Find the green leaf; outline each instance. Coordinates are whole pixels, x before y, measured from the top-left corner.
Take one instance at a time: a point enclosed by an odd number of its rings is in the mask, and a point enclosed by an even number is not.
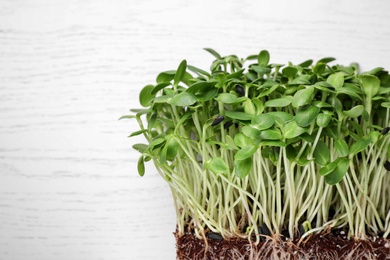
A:
[[[267,107],[285,107],[291,104],[293,96],[286,96],[285,97],[274,99],[268,101],[263,104]]]
[[[339,158],[334,162],[338,161],[336,166],[332,171],[325,175],[325,181],[330,185],[334,185],[340,182],[347,172],[349,167],[349,159],[345,158]]]
[[[383,87],[380,87],[378,94],[381,95],[382,95],[390,93],[390,87],[385,87],[387,88]]]
[[[263,66],[267,66],[269,62],[270,58],[270,55],[268,51],[267,50],[263,50],[259,53],[258,58],[258,65]]]
[[[219,148],[229,149],[229,147],[227,143],[223,142],[221,142],[213,140],[214,136],[213,136],[208,139],[206,141],[207,144],[217,145],[221,147]]]
[[[165,144],[159,152],[160,160],[160,164],[166,164],[167,154],[168,146],[166,142]]]
[[[298,66],[305,68],[309,67],[311,64],[312,66],[313,60],[309,59],[310,60],[307,60],[299,64]]]
[[[205,50],[214,56],[215,58],[220,59],[221,59],[221,55],[217,52],[211,48],[204,48],[204,50]]]
[[[151,92],[152,95],[154,95],[159,91],[164,88],[170,85],[172,85],[168,82],[164,82],[162,83],[161,83],[155,86]]]
[[[214,61],[211,66],[210,69],[213,73],[218,72],[220,72],[222,68],[221,68],[222,66],[220,65],[226,65],[226,63],[227,63],[225,59],[218,59]],[[221,75],[220,73],[219,75]]]
[[[337,90],[337,94],[343,94],[347,95],[355,100],[358,99],[358,100],[362,100],[362,97],[358,94],[359,90],[356,90],[352,88],[349,86],[345,86]]]
[[[354,143],[351,145],[350,150],[350,155],[354,156],[355,155],[360,152],[366,149],[371,142],[371,138],[364,137],[364,138],[359,139]]]
[[[314,160],[310,160],[304,157],[302,157],[300,158],[296,161],[297,163],[297,165],[302,166],[302,167],[307,165]]]
[[[186,71],[185,71],[183,76],[181,80],[181,82],[188,86],[190,86],[192,84],[193,80],[194,79],[192,75]]]
[[[203,75],[207,77],[211,77],[211,75],[207,72],[203,70],[191,65],[187,65],[187,68],[191,71],[197,73],[199,75]]]
[[[149,149],[152,150],[153,150],[162,146],[166,141],[166,139],[161,137],[154,139],[149,145]]]
[[[293,85],[309,85],[311,84],[309,80],[310,78],[310,76],[308,75],[301,75],[293,79],[289,82],[290,86]]]
[[[339,134],[337,130],[337,126],[336,126],[332,124],[325,128],[325,131],[324,131],[326,135],[333,139],[337,139],[339,138]]]
[[[362,88],[364,92],[370,100],[371,99],[379,92],[380,86],[380,80],[376,76],[370,75],[361,75],[362,87]]]
[[[334,141],[334,146],[337,153],[340,157],[344,157],[348,156],[349,152],[349,147],[345,140],[343,139],[337,139],[335,140]]]
[[[294,78],[297,73],[298,73],[298,69],[296,67],[288,66],[284,68],[283,67],[282,74],[285,76],[290,79]]]
[[[314,95],[314,87],[311,86],[300,90],[296,92],[292,100],[292,106],[296,108],[308,104],[310,104],[313,99]]]
[[[315,106],[310,106],[306,107],[306,106],[298,109],[297,114],[296,112],[295,120],[300,127],[305,127],[310,125],[316,118],[320,111],[320,108],[319,108]]]
[[[148,146],[149,145],[138,143],[139,144],[135,144],[131,147],[141,153],[143,153],[147,150]]]
[[[390,102],[385,102],[381,103],[381,106],[386,108],[390,108]]]
[[[197,99],[193,94],[186,92],[182,92],[172,97],[168,102],[170,104],[178,106],[189,106],[193,104],[197,101]]]
[[[260,146],[272,146],[281,147],[285,147],[288,145],[285,142],[277,140],[263,140],[260,142]]]
[[[285,123],[286,122],[293,120],[294,116],[292,114],[282,111],[272,111],[274,112],[269,112],[266,114],[273,116],[275,120],[280,120]]]
[[[235,79],[240,78],[245,70],[246,69],[241,69],[233,73],[227,75],[227,79]]]
[[[249,55],[245,60],[257,60],[259,55],[257,54],[258,55],[255,54],[251,54],[253,55]]]
[[[133,119],[137,117],[133,115],[125,115],[121,116],[118,120],[127,119]]]
[[[329,96],[329,101],[330,103],[337,112],[342,112],[343,110],[343,106],[340,100],[340,99],[335,96],[331,96],[330,98]]]
[[[208,160],[205,164],[205,168],[206,168],[217,174],[219,173],[224,174],[224,173],[226,174],[229,170],[228,166],[227,165],[224,160],[220,157],[215,157],[213,158]]]
[[[186,113],[182,115],[179,121],[175,126],[175,131],[178,131],[179,127],[185,123],[191,116],[192,118],[192,113],[193,115],[194,111],[187,111]]]
[[[221,93],[223,94],[219,94],[215,99],[216,100],[223,103],[228,104],[232,104],[240,102],[236,100],[238,100],[238,97],[236,95],[229,93]]]
[[[315,140],[315,135],[313,134],[311,135],[307,133],[304,133],[299,136],[302,140],[303,140],[309,143],[313,143]]]
[[[292,121],[287,124],[286,125],[283,130],[284,132],[284,138],[294,138],[306,132],[307,132],[307,128],[300,127],[297,123],[296,121]]]
[[[275,91],[279,86],[280,85],[277,84],[273,85],[270,87],[269,88],[263,87],[261,89],[263,92],[260,93],[258,97],[259,98],[266,96],[267,96],[271,93]]]
[[[332,115],[321,113],[319,113],[316,119],[316,122],[319,127],[323,127],[323,128],[327,126],[329,123],[332,117],[330,116]]]
[[[239,149],[232,137],[228,135],[225,136],[227,146],[227,150],[228,149],[238,150]]]
[[[171,137],[167,142],[165,146],[167,147],[166,155],[166,159],[170,161],[173,161],[178,153],[180,147],[176,139],[177,138]]]
[[[154,113],[148,114],[146,118],[147,122],[148,130],[151,131],[154,127],[157,120],[157,114],[155,111]]]
[[[333,90],[333,86],[328,83],[324,81],[319,81],[321,82],[316,82],[313,86],[317,89],[321,90],[322,92],[329,93],[337,93]]]
[[[178,86],[179,82],[182,80],[185,73],[186,72],[187,64],[186,60],[183,60],[180,64],[174,76],[174,86]]]
[[[148,114],[147,117],[147,123],[148,131],[151,132],[154,128],[155,124],[157,120],[157,113],[155,112],[156,113]]]
[[[253,126],[246,126],[242,127],[242,133],[249,137],[250,138],[254,139],[260,136],[261,132],[261,131],[257,129],[252,127]]]
[[[211,100],[218,94],[219,90],[216,88],[214,87],[212,88],[200,93],[198,93],[195,95],[200,102],[203,102]]]
[[[252,158],[250,157],[244,160],[235,160],[234,163],[234,167],[235,175],[240,178],[242,178],[246,177],[249,173],[251,169],[252,165]]]
[[[333,61],[336,60],[335,58],[331,57],[327,57],[320,59],[317,63],[317,64],[320,63],[325,63],[325,64]]]
[[[139,97],[140,104],[145,107],[146,107],[150,106],[152,100],[154,99],[155,95],[152,94],[154,87],[153,85],[146,85],[141,91]]]
[[[315,162],[320,165],[323,166],[329,163],[330,159],[330,151],[327,145],[321,140],[318,141],[313,153],[314,159]]]
[[[142,109],[140,110],[133,110],[133,112],[136,112],[136,117],[139,118],[143,115],[148,115],[152,113],[154,111],[151,109]]]
[[[256,112],[256,110],[251,100],[249,99],[247,99],[244,103],[244,112],[247,114],[254,116]]]
[[[261,114],[256,116],[252,119],[251,124],[252,126],[259,130],[264,130],[269,128],[273,126],[275,122],[275,120],[273,116],[269,114]]]
[[[339,73],[332,74],[327,78],[326,82],[332,85],[336,90],[343,87],[344,81],[344,75],[342,73],[338,72]]]
[[[284,92],[284,95],[292,95],[296,93],[298,89],[298,87],[297,86],[293,86],[292,87],[291,82],[288,87],[287,86]]]
[[[381,132],[377,131],[372,131],[369,133],[369,137],[371,140],[371,144],[375,144],[379,139],[381,135]]]
[[[346,159],[345,157],[342,157],[338,158],[334,161],[328,164],[321,168],[319,172],[321,174],[319,175],[325,176],[329,174],[336,169],[340,162]]]
[[[137,164],[137,168],[138,172],[141,177],[144,176],[145,172],[144,157],[143,155],[141,156],[140,157]]]
[[[225,113],[225,117],[226,116],[232,119],[243,120],[251,120],[253,117],[253,115],[248,114],[244,112],[234,111],[226,111]]]
[[[253,144],[249,144],[240,149],[235,155],[235,160],[242,160],[246,159],[250,157],[257,151],[258,147],[258,146]]]
[[[287,158],[291,161],[294,161],[298,154],[298,152],[295,147],[291,144],[290,144],[286,146],[286,154]]]
[[[144,130],[139,130],[132,133],[127,137],[132,137],[137,136],[144,133],[148,131],[147,129],[142,129]]]
[[[314,101],[313,104],[314,105],[320,108],[328,108],[332,107],[332,105],[328,103],[321,101]]]
[[[270,140],[280,140],[282,139],[282,135],[280,131],[277,129],[266,129],[268,130],[261,131],[260,137],[263,139]]]
[[[258,99],[253,99],[252,102],[254,106],[256,112],[254,113],[257,115],[263,113],[264,109],[264,106],[262,102]]]
[[[354,107],[347,111],[343,111],[343,113],[344,115],[349,117],[352,118],[356,118],[362,115],[365,109],[363,105],[358,105]]]
[[[204,92],[208,90],[208,89],[215,88],[216,82],[216,81],[212,80],[214,81],[199,81],[192,84],[191,83],[190,87],[185,91],[193,94],[195,94],[199,92]]]
[[[263,158],[269,159],[274,165],[276,165],[279,159],[279,149],[280,148],[271,146],[269,147],[265,147],[261,150],[261,154]]]
[[[378,74],[383,71],[383,68],[382,67],[379,67],[375,68],[370,71],[362,73],[363,74],[377,75]]]
[[[314,66],[313,71],[315,74],[320,75],[325,72],[326,66],[326,64],[321,62],[316,62],[318,63]]]
[[[174,95],[175,94],[168,94],[170,95],[165,95],[159,96],[154,99],[154,103],[167,103],[171,100]]]
[[[367,122],[369,121],[370,117],[369,112],[368,114],[367,110],[364,110],[362,115],[363,119]]]
[[[269,74],[271,71],[271,69],[264,66],[261,66],[253,65],[249,68],[252,69],[256,72],[260,74]]]
[[[173,79],[176,72],[177,71],[172,70],[168,71],[162,72],[157,76],[156,81],[159,84],[164,83],[168,83]]]
[[[237,146],[241,148],[246,146],[252,143],[252,140],[248,137],[246,136],[242,133],[237,133],[234,137],[234,141]]]

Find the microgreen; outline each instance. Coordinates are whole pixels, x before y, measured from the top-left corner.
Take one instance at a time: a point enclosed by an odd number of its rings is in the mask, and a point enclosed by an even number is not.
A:
[[[206,229],[224,237],[245,237],[258,243],[260,239],[259,230],[268,229],[269,233],[277,236],[287,229],[290,237],[300,236],[325,229],[348,226],[349,236],[363,238],[368,234],[383,232],[385,237],[390,236],[390,133],[390,77],[388,72],[381,68],[376,68],[368,72],[360,73],[356,64],[350,66],[330,65],[335,59],[328,57],[315,62],[308,60],[296,65],[271,64],[268,50],[241,60],[235,55],[223,56],[214,50],[206,48],[214,59],[208,71],[189,65],[184,59],[176,69],[162,72],[156,77],[156,83],[147,85],[141,90],[139,101],[146,109],[134,111],[135,115],[126,115],[120,119],[135,119],[140,127],[129,136],[145,136],[146,144],[136,144],[132,147],[141,153],[137,166],[140,176],[145,175],[145,162],[152,161],[159,172],[172,188],[177,213],[179,234],[183,234],[185,227],[192,227],[199,237],[203,236]],[[244,216],[247,227],[241,228]],[[337,212],[329,219],[329,212]]]

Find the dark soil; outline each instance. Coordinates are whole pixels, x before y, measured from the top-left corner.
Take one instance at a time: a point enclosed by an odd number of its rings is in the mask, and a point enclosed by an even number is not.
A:
[[[261,242],[257,245],[249,243],[246,239],[233,239],[225,240],[217,234],[213,233],[207,234],[207,246],[205,240],[196,238],[193,233],[189,232],[180,237],[175,232],[177,244],[177,259],[183,260],[202,259],[212,260],[217,259],[232,259],[236,260],[245,259],[251,260],[260,259],[330,259],[334,260],[339,259],[376,259],[380,260],[385,259],[390,259],[390,239],[386,239],[379,237],[369,237],[365,240],[348,239],[344,231],[339,230],[318,234],[314,234],[302,241],[289,239],[282,235],[277,239],[268,237],[265,242]]]

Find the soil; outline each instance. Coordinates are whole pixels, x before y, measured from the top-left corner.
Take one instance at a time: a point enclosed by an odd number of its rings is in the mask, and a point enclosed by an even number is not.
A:
[[[330,259],[334,260],[339,259],[377,259],[379,260],[390,259],[390,239],[385,239],[378,236],[369,237],[364,240],[348,239],[344,230],[335,230],[318,234],[314,234],[302,241],[289,239],[282,235],[277,239],[269,237],[257,245],[249,243],[246,239],[234,239],[224,240],[219,234],[211,233],[207,233],[207,244],[204,239],[198,239],[193,233],[188,232],[179,237],[177,233],[175,233],[177,244],[177,259],[181,260],[198,259],[206,260],[223,259],[245,260],[270,259]]]

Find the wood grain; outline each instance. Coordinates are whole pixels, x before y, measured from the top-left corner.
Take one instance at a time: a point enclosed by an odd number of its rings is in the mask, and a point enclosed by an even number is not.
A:
[[[390,68],[390,18],[387,13],[390,1],[329,1],[315,2],[307,0],[298,2],[284,1],[180,1],[88,0],[84,1],[68,0],[2,0],[0,4],[0,260],[105,259],[175,259],[175,248],[172,233],[175,228],[175,215],[169,189],[149,164],[145,178],[138,177],[136,170],[137,153],[130,148],[133,143],[143,141],[139,138],[129,140],[125,137],[137,128],[133,121],[116,121],[131,108],[138,107],[138,93],[142,86],[152,82],[158,72],[175,68],[183,58],[191,64],[207,69],[213,58],[201,48],[212,47],[224,54],[234,53],[245,56],[268,48],[274,63],[299,62],[309,58],[319,59],[325,56],[336,56],[340,64],[359,61],[365,70],[378,66]]]

